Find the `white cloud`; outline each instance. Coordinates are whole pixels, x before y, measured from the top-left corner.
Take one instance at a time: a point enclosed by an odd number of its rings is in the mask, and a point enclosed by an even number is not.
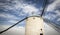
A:
[[[18,27],[14,26],[16,27],[14,27],[7,31],[2,34],[0,34],[1,35],[25,35],[25,27],[20,26]],[[50,26],[45,23],[44,24],[44,34],[47,35],[59,35],[59,33],[54,29]],[[1,31],[11,26],[9,25],[0,25],[1,29],[0,27],[0,31]]]
[[[56,18],[58,17],[56,16],[60,16],[60,11],[56,9],[58,9],[60,5],[59,2],[60,4],[60,0],[55,0],[53,3],[49,4],[47,8],[47,12],[49,12],[53,13],[52,12],[57,14],[44,14],[46,15],[42,17],[44,18],[48,18],[46,19],[52,20]]]
[[[19,2],[18,1],[14,7],[16,9],[22,8],[24,6],[23,3]]]
[[[6,18],[9,19],[19,19],[15,16],[10,14],[4,13],[0,13],[0,17]]]
[[[0,34],[1,35],[25,35],[25,28],[20,26],[18,27],[14,27],[7,31],[2,34]],[[5,29],[10,26],[6,25],[6,27],[4,24],[4,28],[1,29],[0,27],[0,31],[1,30]]]
[[[34,3],[33,5],[25,3],[25,2],[22,1],[24,0],[17,1],[19,0],[16,0],[11,2],[16,3],[16,4],[5,5],[4,3],[0,4],[3,6],[2,7],[6,8],[3,10],[7,11],[9,10],[13,10],[13,12],[15,12],[20,15],[25,15],[20,13],[21,12],[32,14],[30,13],[34,12],[38,12],[40,10],[34,6]],[[19,10],[22,9],[21,11]],[[6,4],[7,4],[7,3],[6,2]],[[2,4],[3,4],[4,5],[2,5]]]
[[[60,11],[58,10],[55,11],[59,17],[60,14]]]
[[[13,23],[17,23],[19,21],[15,20],[8,20],[7,22]]]
[[[17,2],[17,4],[13,7],[16,9],[20,9],[21,8],[24,13],[28,13],[31,14],[33,12],[38,12],[39,10],[39,9],[35,7],[35,6],[30,4],[30,5],[26,3]]]
[[[58,16],[54,14],[46,14],[46,15],[42,17],[45,19],[49,20],[53,20]]]
[[[55,6],[59,6],[56,4],[60,3],[60,0],[55,0],[52,4],[48,5],[47,10],[48,11],[52,11],[57,7]]]
[[[38,9],[32,5],[26,5],[28,6],[24,6],[23,9],[25,13],[27,13],[38,12]]]
[[[44,34],[47,35],[60,35],[59,32],[56,31],[52,26],[48,25],[48,23],[46,24],[45,22],[44,25]]]
[[[60,21],[60,18],[58,18],[57,21]]]

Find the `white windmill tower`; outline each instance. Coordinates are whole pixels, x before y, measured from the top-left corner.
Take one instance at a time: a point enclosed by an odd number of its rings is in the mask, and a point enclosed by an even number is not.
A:
[[[26,19],[26,30],[24,31],[26,31],[25,35],[44,35],[44,23],[42,17],[43,13],[45,9],[46,3],[47,0],[45,0],[44,3],[43,7],[44,5],[41,16],[38,16],[33,13],[32,12],[32,16],[31,16],[27,18],[27,17],[21,20],[15,24],[4,30],[0,32],[0,34],[1,34],[5,32],[13,27]]]
[[[26,31],[25,35],[43,35],[44,29],[44,23],[42,18],[38,16],[30,16],[26,21]]]
[[[45,0],[43,6],[44,6],[42,12],[41,16],[35,15],[32,11],[32,16],[28,17],[26,21],[26,27],[25,32],[26,30],[25,35],[44,35],[44,23],[42,17],[43,14],[47,3],[47,0]]]
[[[24,21],[26,19],[26,30],[25,31],[26,31],[25,35],[46,35],[44,34],[44,22],[43,21],[42,15],[45,9],[46,3],[47,0],[45,0],[44,5],[43,5],[44,7],[43,7],[43,10],[41,16],[33,15],[29,17],[27,17],[23,19],[12,25],[13,25],[2,31],[0,31],[0,34],[4,33],[5,32],[12,28],[13,27],[20,23],[20,22]],[[56,27],[59,28],[57,29],[59,32],[60,28],[56,26],[55,24],[52,27],[54,27],[54,28]],[[32,14],[34,14],[33,12]],[[55,27],[54,26],[55,25]],[[59,29],[59,30],[58,29]]]

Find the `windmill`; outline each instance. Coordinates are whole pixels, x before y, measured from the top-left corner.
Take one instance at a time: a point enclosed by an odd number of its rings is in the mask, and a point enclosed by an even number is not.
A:
[[[26,30],[25,35],[44,35],[44,24],[42,16],[46,7],[47,3],[47,0],[45,0],[43,4],[44,7],[43,8],[42,12],[40,16],[38,14],[38,16],[33,13],[35,12],[32,12],[32,17],[31,15],[28,19],[27,17],[26,24],[26,28],[25,32]]]
[[[4,33],[6,31],[23,21],[26,20],[27,23],[26,23],[26,35],[44,35],[44,30],[43,30],[44,24],[43,24],[43,19],[42,16],[46,7],[47,0],[45,0],[45,2],[44,2],[44,7],[43,7],[43,10],[41,16],[36,16],[36,15],[34,16],[33,14],[32,16],[29,17],[27,17],[19,21],[20,21],[5,30],[1,31],[0,34]],[[37,33],[34,33],[35,31],[31,31],[32,29],[29,29],[29,25],[31,25],[30,27],[31,27],[37,31]],[[30,23],[29,21],[33,21]],[[34,24],[32,24],[34,22]],[[40,25],[42,25],[41,27]],[[39,27],[38,29],[37,27]],[[35,23],[36,22],[36,24]],[[31,30],[29,31],[29,30]],[[39,20],[39,21],[38,21]],[[38,23],[39,22],[39,23]],[[38,24],[37,23],[38,23]],[[36,25],[37,24],[37,25]],[[33,26],[33,27],[32,27]],[[36,26],[36,27],[35,26]],[[35,27],[35,28],[34,27]],[[38,31],[37,31],[38,30]],[[30,31],[31,31],[31,32]]]

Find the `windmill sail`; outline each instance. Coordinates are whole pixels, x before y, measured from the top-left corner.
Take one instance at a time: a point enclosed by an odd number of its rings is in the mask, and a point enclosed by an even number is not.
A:
[[[47,24],[53,28],[57,31],[60,32],[60,28],[59,25],[52,21],[47,19],[44,19],[44,20],[46,23]]]
[[[1,34],[7,31],[18,24],[26,19],[27,19],[27,17],[23,19],[13,25],[6,29],[0,32],[0,34]]]

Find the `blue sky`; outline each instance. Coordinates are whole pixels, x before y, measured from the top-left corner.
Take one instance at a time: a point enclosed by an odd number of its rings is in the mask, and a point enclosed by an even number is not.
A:
[[[31,16],[33,11],[35,15],[41,14],[43,8],[42,4],[43,5],[44,0],[0,0],[0,25],[4,26],[7,25],[11,26],[12,25],[16,23],[20,20],[21,20],[27,16]],[[48,4],[44,13],[43,17],[44,21],[45,19],[47,23],[49,21],[57,27],[60,28],[60,0],[48,0]],[[20,27],[19,26],[25,27],[25,23],[27,22],[24,21],[22,22],[16,26]],[[50,23],[49,22],[49,24],[50,24]]]
[[[43,0],[40,1],[40,0],[37,1],[36,0],[13,0],[11,1],[11,0],[5,0],[5,1],[4,0],[0,0],[0,25],[11,25],[19,21],[20,20],[24,18],[27,16],[31,15],[31,13],[32,11],[36,11],[36,14],[38,14],[39,13],[40,7],[42,7]],[[25,23],[24,21],[22,23],[21,26],[23,26]],[[32,8],[33,10],[31,10]],[[27,10],[27,9],[29,9]],[[28,14],[28,13],[30,13]],[[42,10],[42,9],[41,9]],[[28,11],[29,11],[29,12]],[[23,23],[24,23],[24,24]],[[20,24],[19,25],[20,25]]]
[[[38,15],[38,14],[41,14],[43,7],[44,0],[5,0],[5,1],[4,0],[0,0],[0,25],[2,24],[2,25],[10,25],[15,23],[18,22],[20,20],[26,17],[26,16],[30,16],[31,14],[34,11],[35,14]],[[44,13],[44,17],[43,18],[49,19],[50,21],[55,22],[56,24],[60,25],[59,23],[60,23],[59,5],[58,6],[52,6],[58,4],[58,3],[55,3],[55,2],[58,2],[59,1],[53,0],[53,1],[51,0],[48,1],[49,4],[47,6],[46,12]],[[22,26],[25,24],[22,24]],[[31,9],[33,9],[32,11]],[[57,13],[56,11],[58,11]],[[53,8],[53,7],[55,7]],[[55,1],[55,2],[54,1]],[[54,2],[54,3],[53,2]],[[27,10],[28,9],[28,10]]]

